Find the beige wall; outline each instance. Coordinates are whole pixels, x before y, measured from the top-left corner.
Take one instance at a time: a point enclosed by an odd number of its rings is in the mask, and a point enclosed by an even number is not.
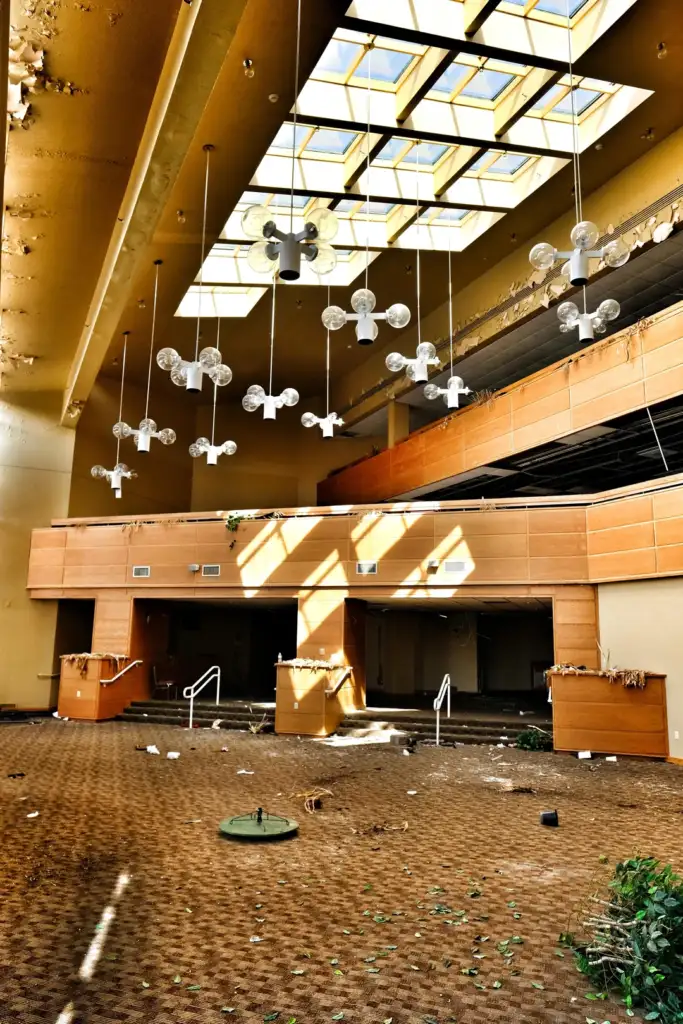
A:
[[[101,377],[93,388],[90,398],[81,416],[76,433],[69,511],[69,516],[131,515],[181,512],[189,510],[192,481],[192,461],[188,453],[189,444],[195,439],[196,398],[178,389],[151,398],[150,415],[157,421],[160,428],[171,427],[176,431],[177,441],[168,447],[153,439],[151,453],[138,453],[132,437],[120,443],[120,460],[139,473],[135,479],[123,481],[122,498],[118,501],[105,480],[91,478],[91,467],[98,463],[111,470],[116,462],[116,440],[112,434],[112,428],[119,418],[120,383]],[[124,395],[123,421],[136,428],[145,414],[145,390],[127,383]]]
[[[613,667],[637,668],[666,673],[667,705],[670,752],[671,757],[683,758],[683,577],[655,580],[600,584],[598,588],[600,642],[605,663]]]
[[[384,613],[375,605],[366,618],[366,676],[370,704],[374,693],[381,692],[404,699],[422,691],[437,691],[445,674],[449,672],[453,684],[460,692],[477,692],[477,641],[476,614],[471,612],[420,612],[391,608]]]
[[[74,431],[59,426],[61,394],[25,392],[0,401],[0,559],[2,566],[0,584],[0,702],[29,707],[48,707],[55,696],[56,684],[49,676],[55,671],[54,648],[58,601],[31,601],[26,590],[27,568],[32,528],[49,526],[51,518],[67,515],[74,437]]]
[[[239,448],[232,457],[220,456],[218,467],[208,467],[204,458],[195,460],[191,507],[195,512],[245,508],[270,508],[315,505],[317,482],[334,469],[369,453],[377,438],[337,438],[324,440],[318,427],[307,429],[301,425],[301,414],[306,411],[315,411],[315,405],[302,400],[296,407],[278,410],[276,421],[264,421],[261,409],[251,413],[244,412],[240,404],[218,404],[215,439],[217,444],[233,439]],[[211,436],[211,407],[201,407],[197,420],[197,436]]]

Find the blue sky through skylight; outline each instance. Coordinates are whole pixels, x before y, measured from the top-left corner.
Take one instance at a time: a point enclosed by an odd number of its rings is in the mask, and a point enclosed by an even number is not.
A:
[[[343,155],[349,148],[357,137],[357,133],[341,130],[317,129],[306,147],[305,153],[309,151],[337,155]]]
[[[420,143],[412,147],[403,159],[403,163],[417,164],[419,155],[419,165],[432,166],[443,156],[448,147],[445,145],[430,143]]]
[[[294,125],[288,122],[281,127],[271,145],[272,149],[291,150],[293,145],[293,139]],[[309,129],[305,126],[297,125],[296,130],[296,144],[297,148],[301,144],[308,133]]]
[[[363,48],[358,44],[332,39],[326,48],[315,70],[319,72],[325,72],[344,75],[359,56]]]
[[[463,77],[467,74],[470,69],[461,64],[454,62],[442,75],[432,87],[433,90],[446,93],[451,94]]]
[[[376,47],[366,53],[355,72],[355,77],[366,78],[370,72],[371,79],[395,84],[413,59],[411,54]],[[370,69],[370,52],[372,55]]]
[[[577,115],[581,114],[591,106],[601,95],[598,91],[586,89],[579,87],[574,90],[574,101],[575,111]],[[572,97],[570,91],[562,100],[553,107],[553,111],[557,113],[572,115]]]
[[[494,100],[515,76],[497,71],[483,68],[472,78],[462,90],[461,95],[479,99]]]

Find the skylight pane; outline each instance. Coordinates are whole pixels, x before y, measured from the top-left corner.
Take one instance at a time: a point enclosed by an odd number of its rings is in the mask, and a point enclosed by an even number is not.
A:
[[[267,194],[259,192],[245,191],[242,195],[239,201],[240,204],[255,205],[263,205],[267,198]]]
[[[311,139],[305,148],[304,153],[309,151],[334,155],[344,155],[357,138],[357,133],[325,129],[318,129],[314,133]]]
[[[433,166],[443,155],[449,148],[445,145],[429,143],[420,143],[412,147],[403,159],[403,163],[417,164],[419,155],[419,164]]]
[[[556,84],[543,92],[541,96],[536,101],[531,109],[536,110],[541,110],[548,106],[564,92],[564,88],[562,85]]]
[[[578,116],[586,110],[602,95],[597,91],[580,88],[573,89],[575,111]],[[568,115],[572,115],[572,95],[570,91],[553,109],[554,112]]]
[[[366,53],[355,72],[355,77],[366,78],[371,74],[371,79],[395,84],[401,76],[413,59],[413,55],[377,47]]]
[[[432,87],[434,91],[445,93],[450,95],[455,89],[463,77],[471,71],[471,69],[461,64],[454,62],[442,75]]]
[[[483,68],[472,78],[462,90],[461,95],[479,99],[494,100],[499,96],[514,76],[500,72]]]
[[[360,55],[363,48],[361,45],[340,40],[332,39],[326,48],[314,71],[313,76],[317,73],[346,74]]]
[[[567,15],[567,0],[538,0],[535,10],[566,17]],[[584,6],[587,0],[569,0],[569,15],[572,17]]]
[[[375,159],[386,161],[395,161],[406,146],[407,140],[396,138],[392,138],[386,144]]]
[[[273,206],[290,208],[292,206],[296,209],[304,209],[310,200],[311,197],[294,195],[292,200],[291,194],[278,194],[273,196],[269,205]]]
[[[367,216],[368,214],[371,216],[385,216],[393,209],[396,204],[392,203],[371,202],[369,204],[366,202],[360,207],[357,216]]]
[[[281,127],[271,145],[270,149],[288,150],[292,151],[293,145],[293,141],[294,125],[288,122]],[[309,128],[305,126],[297,125],[296,130],[296,144],[297,148],[301,144],[308,133]]]
[[[453,209],[446,208],[440,210],[435,219],[444,221],[459,222],[467,216],[470,211],[455,208]]]
[[[333,211],[337,213],[351,213],[355,209],[358,204],[358,200],[342,199],[337,205]]]
[[[469,171],[477,171],[481,169],[490,159],[491,155],[487,150],[470,166]]]
[[[508,153],[500,156],[488,169],[489,172],[500,174],[513,175],[531,159],[527,156],[519,154]]]

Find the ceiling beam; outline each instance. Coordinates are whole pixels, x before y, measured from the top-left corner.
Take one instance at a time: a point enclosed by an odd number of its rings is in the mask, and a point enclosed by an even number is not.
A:
[[[434,193],[438,198],[445,193],[457,179],[469,169],[487,149],[469,146],[460,146],[441,163],[434,173]]]
[[[419,103],[454,61],[459,52],[458,48],[447,49],[437,48],[429,48],[399,87],[396,96],[396,120],[400,125],[411,115]]]
[[[540,68],[533,68],[500,102],[494,111],[494,131],[497,138],[502,136],[522,117],[532,108],[538,99],[546,90],[559,82],[562,77],[562,72],[555,72]]]
[[[512,211],[509,206],[447,201],[442,198],[427,199],[423,198],[419,202],[414,198],[397,196],[396,194],[379,194],[373,191],[371,197],[371,201],[381,203],[390,203],[406,206],[413,206],[417,205],[450,209],[463,209],[475,211],[499,213],[508,213]],[[295,187],[293,195],[339,201],[343,199],[349,199],[364,203],[367,198],[366,193],[358,191],[353,192],[329,190],[312,190]],[[261,192],[265,195],[269,194],[290,195],[292,187],[284,185],[275,186],[255,185],[249,185],[249,191]]]
[[[412,226],[427,208],[425,205],[421,204],[410,206],[401,206],[390,212],[387,218],[387,241],[388,245],[392,245],[410,226]]]
[[[469,37],[475,35],[483,25],[487,19],[495,10],[498,6],[499,0],[465,0],[464,5],[464,29],[465,35]]]
[[[355,185],[367,166],[368,156],[366,145],[356,145],[344,162],[345,176],[345,187],[351,189]],[[369,158],[371,164],[384,147],[391,137],[391,133],[385,132],[375,133],[371,132],[369,137],[370,141],[370,149]]]

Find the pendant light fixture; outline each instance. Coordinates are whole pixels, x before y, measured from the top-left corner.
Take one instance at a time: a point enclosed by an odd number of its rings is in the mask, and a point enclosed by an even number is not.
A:
[[[397,352],[392,352],[386,357],[385,364],[388,369],[393,372],[399,372],[405,368],[407,378],[416,382],[426,382],[429,378],[429,366],[440,366],[440,361],[437,356],[435,347],[431,342],[421,342],[421,261],[420,238],[420,190],[419,186],[420,178],[419,148],[420,144],[419,140],[416,144],[416,196],[418,216],[416,222],[417,318],[417,327],[418,341],[415,358],[406,357]]]
[[[269,390],[267,394],[265,389],[259,385],[250,386],[242,400],[243,408],[250,413],[263,406],[263,419],[276,419],[276,410],[286,406],[293,407],[299,402],[299,393],[293,388],[285,388],[281,394],[276,396],[272,395],[273,385],[273,369],[276,301],[276,280],[274,276],[273,281],[270,342]]]
[[[401,303],[397,303],[391,306],[384,312],[375,313],[376,298],[369,286],[370,192],[371,144],[370,140],[371,118],[371,89],[373,43],[367,47],[367,96],[366,175],[367,192],[365,208],[366,216],[366,252],[365,287],[355,291],[351,298],[352,313],[347,313],[339,306],[328,305],[322,315],[322,323],[328,331],[341,329],[347,322],[356,321],[355,329],[358,345],[371,345],[378,336],[377,321],[383,320],[396,329],[402,329],[409,323],[411,314],[407,306]]]
[[[451,238],[451,228],[449,224],[448,233],[449,246],[448,251],[448,283],[449,305],[449,331],[450,365],[451,375],[448,380],[446,388],[442,388],[433,383],[428,383],[424,389],[424,396],[429,400],[435,400],[442,396],[448,409],[459,407],[460,395],[468,395],[472,390],[465,386],[462,378],[454,374],[453,332],[454,328],[453,321],[452,265]]]
[[[293,282],[299,280],[302,254],[315,273],[321,276],[331,273],[337,264],[337,254],[329,243],[336,235],[338,228],[338,219],[332,211],[326,208],[315,209],[306,218],[303,230],[294,232],[294,194],[297,153],[297,132],[301,23],[301,6],[302,0],[298,0],[297,33],[295,71],[295,86],[292,137],[292,155],[289,232],[284,232],[278,228],[271,211],[266,207],[257,205],[248,208],[242,218],[242,226],[247,237],[256,240],[248,252],[248,264],[257,273],[271,273],[275,262],[279,259],[279,275],[284,281]]]
[[[303,426],[307,428],[311,428],[316,425],[320,426],[323,438],[332,438],[334,435],[334,426],[342,426],[344,421],[338,416],[336,412],[330,412],[330,332],[328,327],[326,334],[326,413],[325,417],[319,417],[312,413],[307,412],[302,415],[301,421]],[[330,288],[328,285],[328,304],[330,300]]]
[[[114,492],[114,497],[120,499],[122,495],[122,479],[132,479],[138,475],[124,463],[119,462],[120,446],[121,438],[117,436],[116,453],[116,463],[113,470],[108,470],[101,465],[92,466],[91,473],[92,477],[98,479],[106,479],[109,483]],[[124,340],[120,396],[119,422],[122,421],[123,398],[127,347],[127,339],[130,332],[126,331],[123,334]]]
[[[149,453],[152,439],[158,439],[163,445],[172,445],[176,439],[176,432],[170,428],[158,429],[156,421],[149,417],[149,405],[153,354],[154,346],[158,292],[159,268],[162,264],[162,260],[156,260],[154,264],[155,268],[155,277],[152,321],[149,356],[145,416],[141,421],[138,429],[134,429],[121,419],[113,426],[113,434],[118,439],[134,438],[138,452]]]
[[[211,439],[200,437],[189,447],[189,454],[194,458],[198,458],[205,454],[207,458],[207,465],[214,466],[218,464],[219,455],[234,455],[238,448],[234,441],[229,440],[220,445],[215,445],[215,430],[218,384],[214,381]],[[217,322],[216,350],[220,352],[220,317]]]
[[[549,270],[558,259],[568,260],[568,275],[572,285],[583,286],[583,314],[573,302],[563,302],[557,310],[563,333],[578,326],[580,341],[593,341],[595,331],[603,330],[607,320],[615,319],[619,314],[620,308],[616,300],[604,300],[610,304],[605,310],[605,303],[593,314],[588,313],[585,287],[589,279],[589,258],[600,258],[611,268],[621,267],[629,260],[630,252],[621,238],[613,240],[603,247],[596,249],[600,234],[599,228],[592,222],[583,219],[581,172],[576,103],[576,89],[574,83],[570,0],[567,0],[568,65],[572,124],[572,142],[576,223],[570,234],[572,250],[558,251],[550,243],[540,242],[532,247],[529,256],[532,266],[540,270]]]
[[[203,378],[206,374],[217,386],[226,386],[232,379],[232,369],[221,362],[221,353],[216,347],[209,347],[199,350],[201,315],[203,292],[203,276],[205,257],[207,211],[209,181],[210,155],[214,147],[208,144],[203,147],[206,157],[201,260],[194,360],[190,361],[184,360],[175,349],[168,347],[161,349],[157,355],[157,363],[162,369],[170,372],[172,382],[180,387],[185,387],[188,392],[201,392]]]

